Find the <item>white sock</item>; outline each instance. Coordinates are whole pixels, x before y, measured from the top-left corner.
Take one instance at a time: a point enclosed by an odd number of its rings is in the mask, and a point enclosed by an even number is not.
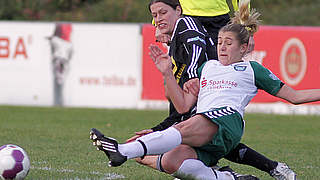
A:
[[[173,127],[171,127],[163,131],[157,131],[153,133],[148,134],[137,139],[137,140],[131,143],[123,144],[119,144],[119,151],[122,155],[127,156],[128,159],[130,159],[143,156],[144,154],[144,149],[141,143],[137,141],[138,140],[142,141],[145,145],[147,150],[147,155],[151,155],[162,154],[169,151],[174,148],[181,144],[182,140],[182,139],[181,135],[179,131]]]
[[[118,145],[118,149],[121,154],[125,156],[127,156],[128,159],[130,159],[143,156],[144,152],[144,150],[142,146],[138,141],[133,141],[135,142],[132,142],[124,144],[120,144]]]
[[[183,178],[187,176],[188,177],[192,177],[196,179],[207,180],[234,180],[233,176],[228,172],[224,172],[213,170],[212,168],[208,167],[202,162],[200,160],[194,159],[188,159],[184,161],[178,170],[174,175],[179,178]]]

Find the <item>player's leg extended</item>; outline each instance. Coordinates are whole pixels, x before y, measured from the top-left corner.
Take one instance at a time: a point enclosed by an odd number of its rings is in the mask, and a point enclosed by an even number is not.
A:
[[[90,139],[93,140],[94,145],[98,147],[98,149],[104,151],[110,160],[111,161],[110,166],[118,166],[122,164],[125,160],[143,156],[147,155],[151,155],[162,154],[169,151],[173,149],[182,143],[192,146],[200,146],[204,144],[210,140],[215,135],[217,129],[217,125],[209,121],[201,115],[197,115],[179,124],[175,127],[171,127],[163,131],[156,132],[143,136],[139,138],[135,141],[130,143],[122,144],[118,144],[118,142],[111,138],[106,137],[96,129],[92,129],[90,133]],[[119,158],[122,161],[118,162]]]

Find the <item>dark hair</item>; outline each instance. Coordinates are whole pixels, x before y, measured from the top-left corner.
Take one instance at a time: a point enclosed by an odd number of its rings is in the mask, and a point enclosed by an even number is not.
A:
[[[180,7],[180,4],[178,0],[151,0],[148,6],[150,12],[151,12],[151,8],[150,8],[152,4],[159,2],[161,2],[165,4],[170,6],[171,7],[175,10],[179,5]]]

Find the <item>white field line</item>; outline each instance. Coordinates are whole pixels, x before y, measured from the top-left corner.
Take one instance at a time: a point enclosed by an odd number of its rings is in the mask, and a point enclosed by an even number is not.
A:
[[[100,175],[104,176],[100,179],[114,180],[115,179],[124,179],[125,177],[124,175],[113,173],[104,173],[97,171],[86,172],[80,171],[76,171],[72,169],[60,168],[62,169],[57,169],[45,166],[40,167],[38,166],[31,166],[30,169],[35,169],[47,171],[50,171],[64,173],[74,173],[81,174],[96,175]],[[47,164],[44,162],[38,162],[38,164]],[[77,179],[79,179],[78,177]]]

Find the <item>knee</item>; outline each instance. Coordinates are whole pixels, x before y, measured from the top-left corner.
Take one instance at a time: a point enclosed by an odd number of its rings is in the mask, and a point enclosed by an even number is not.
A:
[[[170,151],[164,154],[163,158],[162,156],[161,164],[163,169],[166,173],[171,174],[175,173],[180,167],[184,160],[192,158],[196,158],[196,154],[194,150],[189,146],[183,145],[181,145],[179,146],[173,150]]]
[[[175,162],[175,161],[170,160],[170,158],[164,158],[164,156],[161,162],[162,169],[167,173],[170,174],[172,174],[177,171],[179,167],[178,166]]]

